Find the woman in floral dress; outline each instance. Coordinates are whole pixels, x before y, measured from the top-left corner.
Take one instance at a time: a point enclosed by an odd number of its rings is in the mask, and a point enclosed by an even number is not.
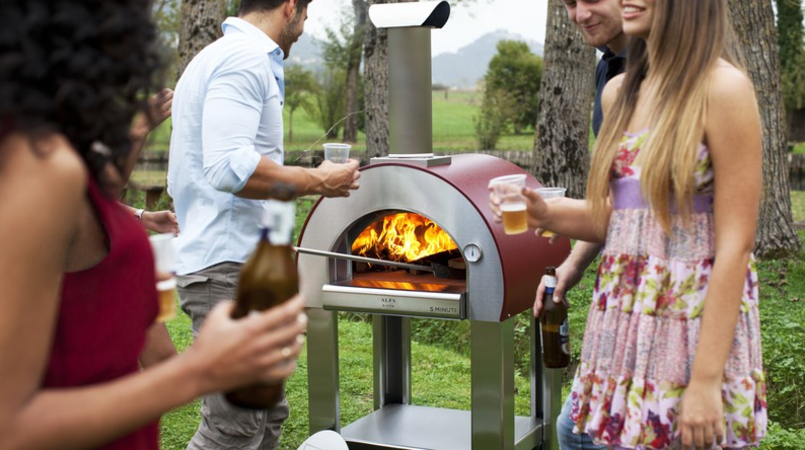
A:
[[[570,394],[576,431],[588,433],[598,442],[617,449],[709,448],[713,446],[740,448],[757,445],[766,432],[766,403],[760,339],[757,280],[752,253],[761,188],[761,131],[753,85],[730,56],[726,46],[729,29],[726,0],[623,0],[624,33],[633,36],[626,73],[610,81],[603,94],[605,120],[593,157],[586,200],[556,199],[545,201],[526,188],[530,225],[581,240],[605,243],[589,313],[581,359]]]

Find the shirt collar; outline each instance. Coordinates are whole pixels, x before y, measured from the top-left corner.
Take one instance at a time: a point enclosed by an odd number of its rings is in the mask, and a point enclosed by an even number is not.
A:
[[[627,55],[627,50],[625,47],[620,53],[616,54],[606,46],[602,46],[597,49],[603,53],[602,59],[607,60],[611,59],[615,57],[621,58],[625,59]]]
[[[238,30],[248,37],[257,45],[268,54],[275,53],[280,56],[280,61],[284,55],[282,51],[277,44],[267,35],[261,30],[250,23],[238,17],[229,17],[222,23],[222,30],[224,35],[233,30]]]

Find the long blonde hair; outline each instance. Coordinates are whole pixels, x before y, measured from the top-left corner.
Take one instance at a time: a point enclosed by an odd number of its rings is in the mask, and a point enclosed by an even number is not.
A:
[[[664,229],[669,232],[671,220],[670,206],[672,197],[683,217],[688,217],[695,188],[694,172],[699,148],[703,139],[707,104],[708,76],[720,58],[736,63],[728,44],[733,39],[725,0],[657,0],[649,40],[633,38],[629,48],[626,75],[614,105],[606,115],[594,152],[587,188],[587,197],[591,203],[594,217],[604,220],[609,188],[611,166],[623,136],[633,117],[643,81],[650,77],[653,84],[655,102],[651,105],[649,121],[651,132],[640,150],[642,188],[644,195]]]

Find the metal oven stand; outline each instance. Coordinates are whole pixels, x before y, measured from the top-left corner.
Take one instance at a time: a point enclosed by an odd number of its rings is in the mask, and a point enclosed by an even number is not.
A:
[[[539,332],[532,333],[531,352],[531,413],[530,417],[514,416],[514,353],[513,349],[514,319],[498,322],[471,321],[471,411],[465,411],[412,405],[410,393],[411,379],[410,318],[380,315],[373,315],[373,357],[374,411],[341,429],[340,422],[338,375],[338,350],[337,313],[312,307],[309,311],[308,345],[310,428],[311,433],[325,429],[340,431],[352,450],[360,449],[521,450],[557,448],[553,418],[544,416],[543,411],[559,411],[561,407],[561,370],[544,369],[539,359]],[[532,318],[532,330],[539,330]]]

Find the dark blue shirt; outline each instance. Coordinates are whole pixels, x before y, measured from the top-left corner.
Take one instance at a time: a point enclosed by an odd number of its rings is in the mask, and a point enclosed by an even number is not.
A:
[[[603,119],[603,115],[601,103],[601,97],[605,86],[608,81],[625,70],[625,51],[618,54],[616,54],[605,47],[599,49],[605,53],[599,62],[596,71],[596,91],[593,115],[593,132],[597,138]]]

